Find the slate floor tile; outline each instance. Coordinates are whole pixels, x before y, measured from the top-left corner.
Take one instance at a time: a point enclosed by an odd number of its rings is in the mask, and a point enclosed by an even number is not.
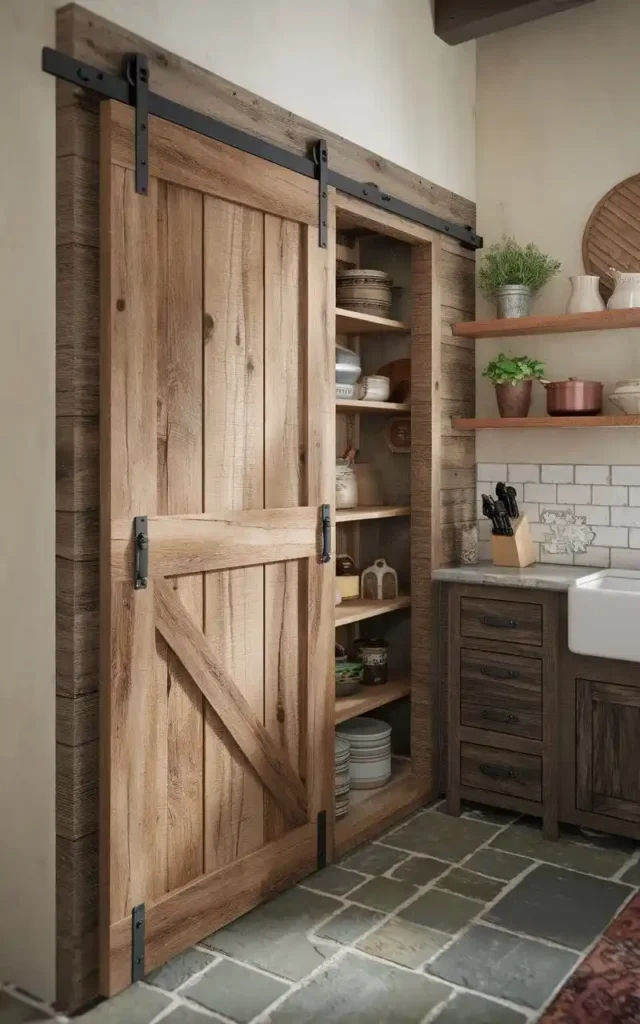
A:
[[[465,817],[474,820],[483,821],[492,824],[503,826],[514,821],[518,818],[518,814],[511,811],[462,802],[462,812]]]
[[[508,852],[545,861],[555,865],[603,877],[611,877],[627,862],[628,854],[617,850],[606,850],[590,845],[578,844],[575,840],[562,835],[558,840],[547,840],[543,838],[539,825],[517,822],[501,833],[491,842],[490,846]]]
[[[419,1024],[431,1010],[448,997],[451,988],[434,979],[349,953],[345,957],[327,967],[306,986],[297,990],[268,1016],[269,1024],[388,1024]]]
[[[435,1024],[526,1024],[527,1018],[519,1012],[472,993],[458,993],[435,1018]]]
[[[167,991],[173,991],[186,982],[195,974],[203,970],[214,962],[214,956],[194,948],[190,948],[148,975],[145,980],[150,984]]]
[[[428,891],[399,912],[400,917],[411,922],[453,935],[465,926],[474,917],[484,909],[484,904],[480,902],[434,888]]]
[[[164,1009],[168,1006],[171,998],[158,990],[136,983],[114,997],[97,1005],[87,1013],[73,1020],[87,1024],[148,1024]]]
[[[200,979],[184,993],[187,997],[210,1010],[219,1012],[239,1024],[247,1024],[291,987],[283,982],[242,965],[224,959],[213,967]]]
[[[363,846],[340,862],[341,867],[371,875],[378,875],[383,874],[400,862],[407,855],[379,844],[371,843]]]
[[[630,895],[630,888],[618,883],[577,873],[545,864],[537,867],[483,915],[483,920],[510,930],[553,941],[576,950],[583,950],[604,930],[622,902]]]
[[[495,899],[504,887],[504,883],[467,870],[466,868],[455,868],[438,880],[435,887],[487,903]]]
[[[497,879],[508,881],[513,879],[533,863],[531,859],[521,857],[494,849],[487,848],[477,851],[464,865],[464,869]]]
[[[357,889],[350,893],[350,900],[389,914],[417,892],[417,888],[409,883],[385,877],[377,877],[367,881]]]
[[[621,876],[621,880],[626,883],[635,886],[640,886],[640,861],[632,866]]]
[[[428,812],[402,826],[384,840],[387,844],[407,851],[425,854],[445,861],[456,862],[471,853],[497,833],[497,826],[464,818],[454,818],[445,814]]]
[[[365,881],[365,876],[337,865],[331,865],[305,879],[302,884],[307,888],[330,895],[339,896],[344,895]]]
[[[393,878],[421,887],[427,884],[450,868],[449,863],[429,857],[412,856],[395,867],[392,873]]]
[[[187,1006],[180,1005],[167,1016],[162,1018],[162,1024],[224,1024],[223,1018],[217,1016],[209,1013],[205,1015],[200,1011],[194,1010]]]
[[[519,1005],[539,1009],[556,987],[571,971],[578,959],[576,954],[549,946],[528,938],[523,938],[477,924],[431,962],[426,969],[430,973],[445,980],[487,995],[493,995]]]
[[[373,955],[410,968],[416,968],[430,959],[450,941],[449,935],[396,918],[392,918],[358,943],[359,948]]]
[[[31,1022],[36,1022],[49,1019],[46,1014],[15,998],[7,992],[0,992],[0,1024],[31,1024]]]
[[[301,980],[325,960],[326,949],[307,940],[307,933],[341,906],[340,902],[332,897],[295,887],[285,892],[204,939],[203,945],[293,981]]]
[[[345,945],[350,945],[378,922],[383,920],[384,915],[365,908],[353,905],[344,908],[341,912],[324,924],[317,933],[320,938],[330,939]]]

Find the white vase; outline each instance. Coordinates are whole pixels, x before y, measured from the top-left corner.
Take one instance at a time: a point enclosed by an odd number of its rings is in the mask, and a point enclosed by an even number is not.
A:
[[[640,307],[640,273],[628,273],[619,271],[613,268],[608,269],[615,282],[615,289],[607,304],[607,309],[624,309]]]
[[[568,314],[602,311],[606,308],[599,291],[600,277],[591,275],[570,276],[571,292],[566,310]]]

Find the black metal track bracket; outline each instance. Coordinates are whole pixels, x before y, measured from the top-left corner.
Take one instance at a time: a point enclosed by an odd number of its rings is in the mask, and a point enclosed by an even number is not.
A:
[[[326,141],[321,139],[316,144],[314,151],[314,157],[317,169],[317,175],[319,186],[319,245],[322,249],[327,247],[328,229],[328,149]]]
[[[125,60],[125,74],[133,91],[133,104],[135,108],[135,182],[136,192],[143,195],[148,195],[149,187],[148,144],[149,88],[149,70],[147,57],[143,54],[138,53]]]
[[[325,867],[327,863],[327,830],[326,811],[323,810],[318,813],[317,818],[317,869],[319,870]]]
[[[149,558],[147,520],[147,516],[139,516],[134,518],[133,524],[134,544],[135,559],[134,570],[134,589],[146,589],[148,581],[148,556]]]
[[[145,973],[145,904],[143,903],[133,907],[131,917],[132,921],[131,968],[131,982],[134,983],[144,979]]]

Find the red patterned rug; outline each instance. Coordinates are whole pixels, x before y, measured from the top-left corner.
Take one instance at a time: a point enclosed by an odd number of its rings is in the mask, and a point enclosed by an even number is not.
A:
[[[636,895],[614,920],[591,953],[576,970],[538,1024],[640,1024],[640,895]]]

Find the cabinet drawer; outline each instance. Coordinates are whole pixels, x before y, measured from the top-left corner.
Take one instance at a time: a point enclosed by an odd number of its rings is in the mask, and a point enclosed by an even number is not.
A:
[[[525,644],[536,646],[542,646],[542,605],[481,598],[462,597],[460,609],[460,629],[463,637],[498,640],[502,642]]]
[[[460,653],[460,722],[464,726],[489,730],[537,740],[542,739],[542,668],[540,660],[497,652],[481,651],[462,649]]]
[[[475,788],[520,797],[529,801],[542,802],[542,759],[538,756],[462,742],[460,751],[461,767],[460,781],[462,786]]]

